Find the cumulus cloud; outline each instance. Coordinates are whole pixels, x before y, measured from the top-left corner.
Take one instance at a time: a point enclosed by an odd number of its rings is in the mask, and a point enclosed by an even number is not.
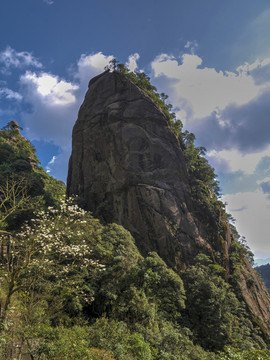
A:
[[[42,139],[48,142],[52,142],[60,147],[65,146],[71,135],[71,128],[76,118],[76,113],[78,104],[75,95],[78,86],[63,80],[59,80],[57,76],[43,73],[39,75],[31,73],[27,73],[21,77],[21,84],[23,88],[24,99],[30,106],[30,111],[24,111],[22,114],[22,119],[25,125],[25,130],[30,140],[38,140]]]
[[[220,151],[212,150],[207,153],[207,157],[210,159],[211,163],[214,163],[216,158],[217,160],[221,161],[221,165],[217,164],[218,165],[214,167],[226,172],[235,172],[240,171],[246,174],[253,174],[262,157],[268,155],[270,150],[270,145],[266,151],[261,152],[257,153],[244,154],[239,151],[235,149],[231,150],[222,150]],[[226,164],[226,166],[223,165]]]
[[[37,139],[45,135],[47,140],[52,141],[56,144],[66,144],[65,136],[70,133],[77,116],[78,109],[82,101],[90,79],[104,70],[105,67],[114,56],[106,56],[101,53],[96,54],[88,55],[83,54],[78,61],[72,75],[74,81],[68,81],[60,78],[56,75],[44,72],[37,73],[27,71],[20,79],[21,86],[23,87],[26,101],[32,105],[32,111],[23,114],[23,119],[29,129],[29,133],[31,133],[31,137]]]
[[[233,215],[237,220],[236,225],[238,230],[241,235],[245,236],[250,247],[257,257],[264,257],[264,255],[270,253],[269,230],[270,206],[270,202],[268,196],[262,191],[258,190],[255,192],[242,192],[223,196],[222,200],[229,204],[227,206],[227,211]]]
[[[88,55],[84,54],[81,55],[80,58],[77,63],[76,68],[74,71],[74,77],[78,80],[80,84],[80,88],[84,91],[86,91],[90,79],[100,73],[104,71],[104,69],[114,57],[113,55],[107,56],[102,53],[103,52],[99,52],[97,53]]]
[[[241,65],[234,71],[218,71],[214,68],[204,66],[202,58],[192,53],[183,55],[179,58],[166,54],[159,55],[152,63],[152,71],[156,86],[169,95],[170,102],[179,106],[180,110],[176,112],[178,116],[184,123],[185,128],[195,133],[199,145],[205,146],[208,150],[207,157],[218,174],[222,174],[222,181],[226,181],[225,187],[227,195],[222,198],[229,204],[228,210],[237,220],[236,224],[240,233],[246,237],[251,248],[259,256],[270,251],[268,223],[270,216],[270,104],[270,57]],[[185,48],[190,49],[191,44],[187,43]]]
[[[209,115],[214,111],[219,111],[225,109],[228,104],[234,103],[240,105],[249,101],[259,94],[259,90],[255,84],[253,78],[243,71],[230,72],[216,71],[214,68],[202,67],[202,60],[198,55],[190,54],[184,54],[178,59],[172,56],[165,54],[160,54],[152,63],[152,67],[153,73],[156,78],[161,77],[169,79],[168,89],[170,93],[169,94],[177,104],[187,103],[192,110],[192,114],[189,112],[189,119],[183,119],[190,122],[190,114],[192,119],[205,117]],[[186,106],[182,105],[183,109],[184,112]],[[170,80],[174,80],[172,83]]]
[[[39,75],[28,71],[26,74],[21,77],[21,84],[27,86],[29,92],[30,88],[42,101],[50,104],[51,105],[65,105],[76,102],[74,91],[78,89],[78,85],[68,82],[64,80],[60,80],[58,76],[43,72]]]
[[[203,60],[196,54],[185,54],[178,58],[165,54],[160,54],[152,63],[153,74],[156,82],[169,96],[171,101],[181,108],[177,113],[188,130],[194,132],[200,144],[206,147],[209,151],[209,155],[215,163],[223,166],[227,172],[240,170],[248,174],[255,169],[262,156],[269,152],[270,136],[270,105],[269,101],[270,91],[270,57],[250,64],[246,63],[240,66],[234,71],[216,71],[216,69],[203,66]],[[186,46],[190,46],[189,42]]]
[[[42,64],[29,52],[26,51],[18,52],[13,49],[9,46],[8,46],[4,51],[0,52],[0,65],[2,65],[2,67],[1,71],[4,72],[13,67],[17,68],[30,67],[30,66],[38,68],[42,68]]]
[[[43,72],[39,74],[30,72],[26,72],[20,79],[24,95],[24,101],[30,105],[30,110],[23,112],[21,116],[24,124],[24,129],[29,140],[42,140],[56,145],[60,148],[59,155],[64,154],[66,156],[57,156],[54,163],[50,164],[53,176],[65,181],[66,177],[68,160],[68,153],[70,156],[71,142],[71,137],[72,127],[76,119],[78,108],[78,103],[77,94],[79,85],[59,78],[58,76]]]
[[[137,61],[138,61],[140,57],[138,53],[136,53],[134,54],[129,56],[127,63],[125,64],[128,68],[129,70],[133,72],[138,68]]]

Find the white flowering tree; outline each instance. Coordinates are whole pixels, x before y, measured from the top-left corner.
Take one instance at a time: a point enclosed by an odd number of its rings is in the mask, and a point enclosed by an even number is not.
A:
[[[39,212],[36,217],[26,224],[20,232],[9,235],[4,234],[0,235],[1,242],[9,245],[6,252],[2,254],[0,269],[0,278],[1,324],[5,322],[9,307],[18,301],[18,297],[28,303],[33,300],[46,302],[52,316],[58,312],[65,311],[70,314],[79,312],[84,305],[90,304],[93,300],[93,291],[91,287],[92,282],[105,267],[93,255],[92,248],[93,242],[100,234],[102,227],[91,215],[73,204],[73,200],[68,200],[61,204],[60,209],[48,208],[48,212]]]
[[[59,208],[50,207],[45,211],[37,212],[33,219],[23,225],[20,231],[9,234],[0,234],[0,241],[8,245],[6,249],[0,256],[0,303],[1,307],[0,330],[0,358],[10,360],[21,356],[26,353],[31,355],[33,359],[60,359],[60,349],[55,345],[69,329],[74,329],[76,336],[76,326],[81,326],[81,331],[88,331],[89,321],[89,316],[99,316],[112,306],[121,291],[120,284],[125,282],[126,278],[141,256],[138,251],[130,233],[119,225],[115,224],[103,225],[89,213],[79,208],[72,199],[61,203]],[[95,358],[89,349],[90,339],[82,345],[82,351],[90,352],[89,359]],[[69,343],[72,348],[75,339],[71,336]],[[83,358],[79,356],[69,357],[69,353],[66,358],[74,359]],[[57,354],[55,358],[51,354]]]

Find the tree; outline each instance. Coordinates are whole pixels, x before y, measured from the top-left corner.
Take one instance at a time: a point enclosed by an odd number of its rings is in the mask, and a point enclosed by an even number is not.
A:
[[[54,303],[54,308],[50,316],[55,317],[57,312],[66,313],[71,316],[81,311],[83,306],[93,301],[93,291],[91,287],[91,281],[104,267],[98,260],[93,258],[91,243],[91,234],[89,241],[86,237],[86,231],[91,231],[93,237],[98,224],[90,215],[69,201],[63,202],[60,209],[49,208],[49,212],[41,212],[36,214],[36,218],[25,224],[20,232],[13,233],[8,235],[4,234],[0,236],[1,244],[9,243],[9,247],[2,257],[0,265],[0,285],[1,289],[0,300],[1,309],[0,332],[6,320],[9,308],[16,296],[28,294],[38,294],[37,302],[42,296],[45,302]]]
[[[243,348],[248,348],[254,346],[253,342],[256,338],[261,341],[257,335],[256,330],[248,319],[248,315],[244,307],[237,298],[232,288],[223,278],[224,269],[219,265],[213,263],[207,255],[200,254],[195,258],[196,264],[186,271],[183,276],[187,298],[186,305],[186,312],[184,318],[188,326],[194,334],[201,346],[212,351],[221,350],[226,345],[237,346]]]
[[[118,64],[118,62],[116,58],[114,58],[109,61],[109,65],[105,66],[104,70],[107,71],[113,71],[117,70]]]
[[[3,229],[5,226],[5,222],[9,216],[17,212],[22,211],[29,210],[30,206],[30,198],[27,191],[27,187],[25,184],[25,179],[20,179],[16,180],[13,178],[7,179],[4,185],[0,185],[0,233],[6,233]]]

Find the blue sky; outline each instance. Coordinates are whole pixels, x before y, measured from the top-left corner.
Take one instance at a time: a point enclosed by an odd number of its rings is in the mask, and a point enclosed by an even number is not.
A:
[[[0,3],[0,128],[12,120],[17,120],[23,129],[23,135],[32,141],[43,166],[50,174],[62,180],[66,180],[68,159],[71,151],[71,133],[90,78],[103,71],[104,67],[113,56],[133,69],[146,71],[159,92],[167,93],[186,129],[195,133],[198,145],[207,147],[209,161],[215,168],[221,185],[224,201],[228,203],[226,210],[235,217],[237,227],[241,235],[246,236],[249,245],[257,257],[270,257],[270,239],[268,227],[270,214],[270,0],[203,0],[136,0],[5,0]]]

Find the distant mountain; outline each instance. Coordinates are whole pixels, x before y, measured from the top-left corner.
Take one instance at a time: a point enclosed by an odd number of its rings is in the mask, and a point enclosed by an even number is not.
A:
[[[266,286],[269,293],[270,293],[270,263],[262,265],[261,266],[257,266],[255,269],[258,271],[262,278]]]
[[[262,259],[256,259],[255,257],[254,266],[257,267],[258,267],[262,265],[270,264],[270,258]]]

